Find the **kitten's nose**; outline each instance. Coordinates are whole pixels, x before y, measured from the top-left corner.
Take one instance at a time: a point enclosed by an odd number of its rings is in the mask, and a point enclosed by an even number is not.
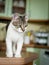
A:
[[[25,30],[22,26],[21,28],[24,33]]]
[[[21,30],[24,32],[26,30]]]
[[[21,28],[24,33],[25,29]]]

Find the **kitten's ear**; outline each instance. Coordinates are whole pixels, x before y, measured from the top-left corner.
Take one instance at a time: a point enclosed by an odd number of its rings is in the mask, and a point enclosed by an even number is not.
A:
[[[12,19],[13,20],[17,20],[18,18],[18,13],[14,13],[16,14],[13,14]]]
[[[25,17],[25,21],[28,22],[28,16],[26,15]]]

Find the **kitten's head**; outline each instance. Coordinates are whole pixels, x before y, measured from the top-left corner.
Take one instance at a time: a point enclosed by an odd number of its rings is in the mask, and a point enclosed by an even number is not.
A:
[[[21,28],[21,29],[24,33],[26,26],[27,28],[28,22],[28,17],[25,15],[20,15],[16,13],[16,14],[13,15],[12,22],[14,26],[17,26],[17,28]]]

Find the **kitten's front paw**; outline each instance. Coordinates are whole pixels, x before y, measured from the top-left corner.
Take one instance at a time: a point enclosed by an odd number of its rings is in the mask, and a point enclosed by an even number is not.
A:
[[[13,54],[6,54],[6,57],[13,57]]]
[[[15,54],[15,57],[22,57],[21,54]]]

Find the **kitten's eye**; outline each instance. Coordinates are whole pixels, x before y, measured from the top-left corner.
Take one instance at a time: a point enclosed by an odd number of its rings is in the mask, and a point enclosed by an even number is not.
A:
[[[22,26],[20,25],[19,25],[20,27]]]
[[[19,18],[15,20],[18,22],[19,20]]]
[[[28,25],[25,25],[26,28]]]

